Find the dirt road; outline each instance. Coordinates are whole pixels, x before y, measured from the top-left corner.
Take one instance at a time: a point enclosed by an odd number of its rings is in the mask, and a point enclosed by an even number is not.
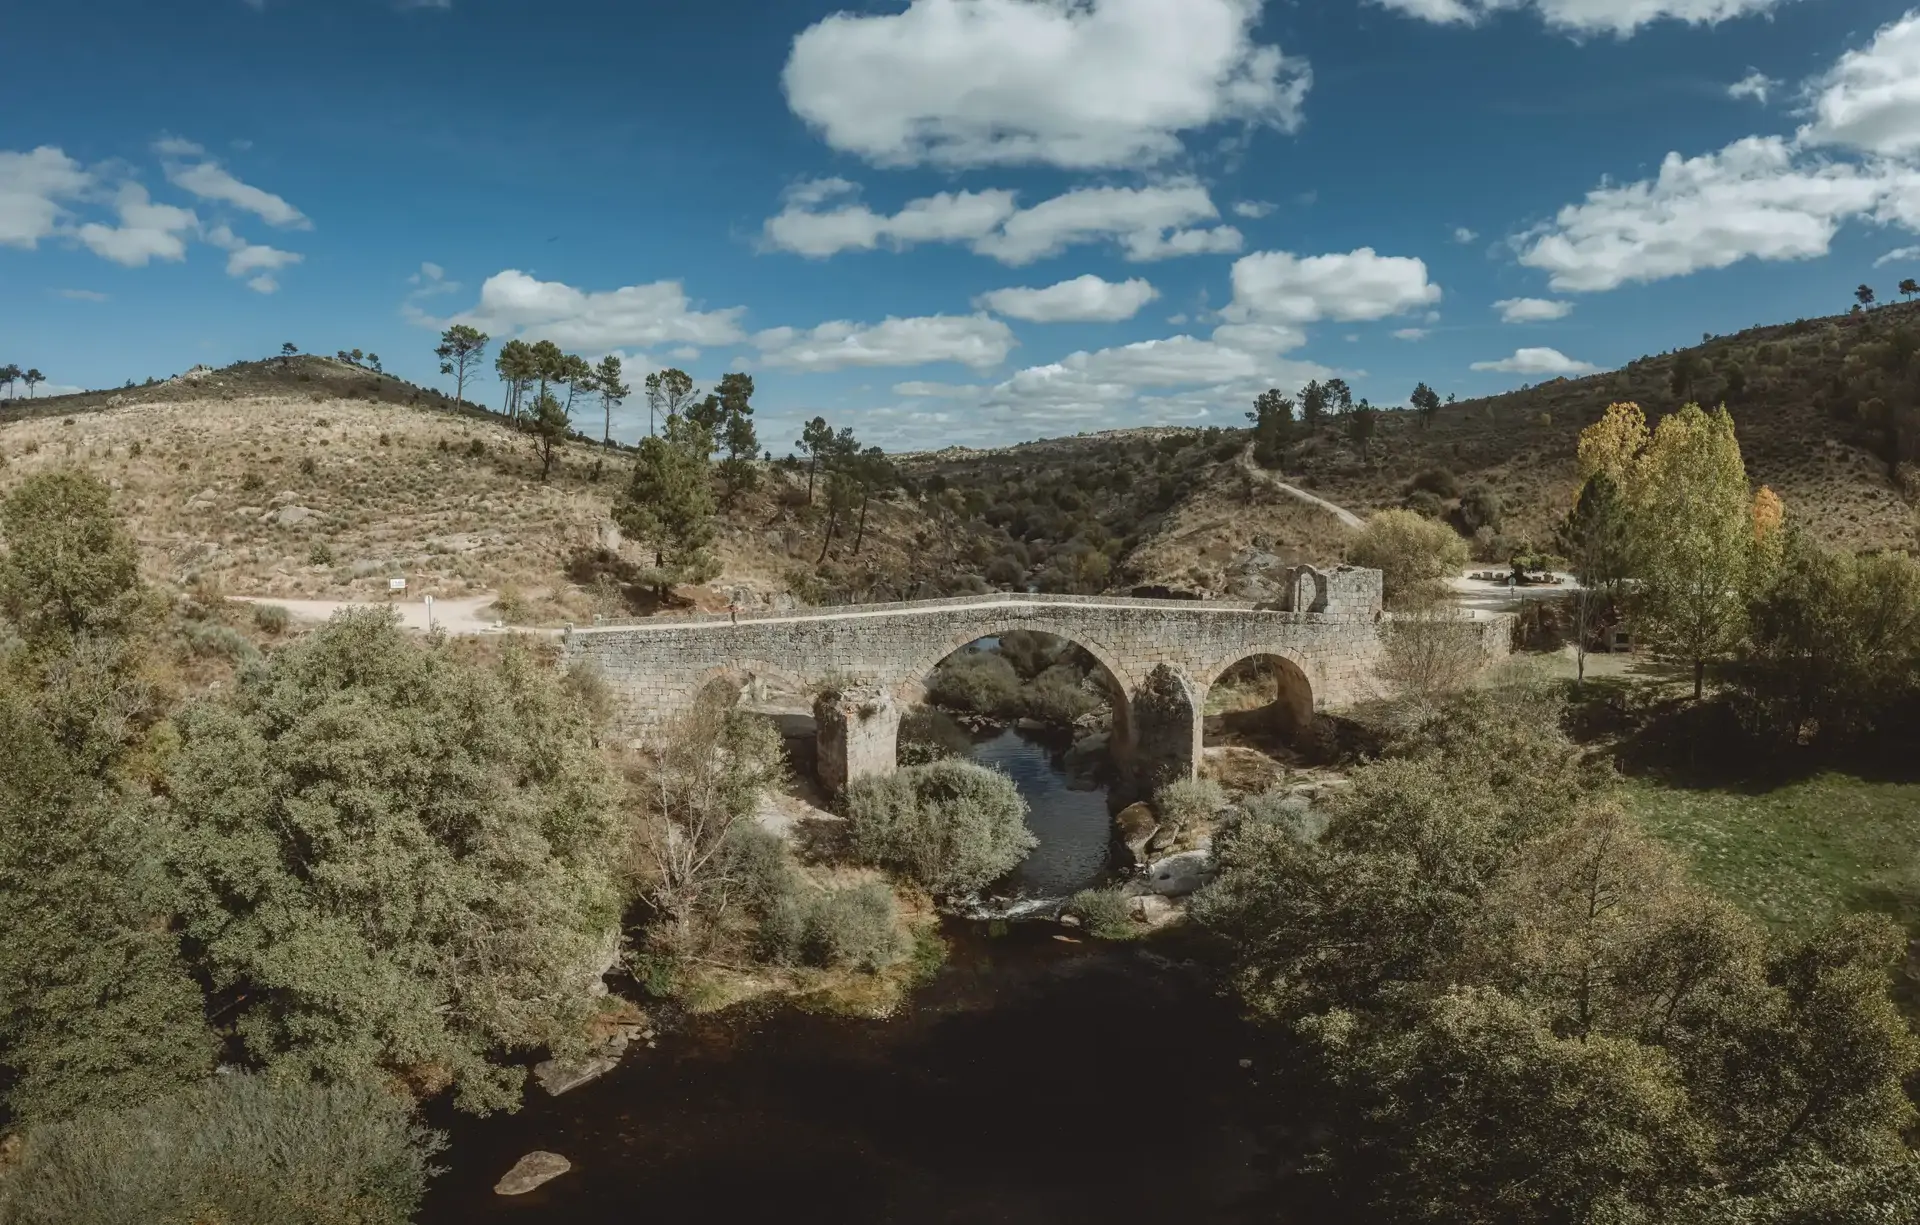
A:
[[[423,631],[436,627],[454,635],[480,635],[507,632],[507,628],[490,609],[496,597],[491,593],[454,600],[435,600],[431,607],[431,626],[428,607],[424,601],[336,601],[287,599],[268,597],[229,597],[237,602],[275,605],[286,609],[295,621],[308,623],[323,623],[337,612],[348,608],[383,608],[397,612],[405,628]],[[526,630],[535,633],[559,633],[555,630]]]
[[[1331,513],[1346,527],[1356,529],[1365,526],[1361,517],[1346,509],[1286,482],[1255,464],[1252,457],[1252,449],[1250,445],[1241,455],[1242,467],[1255,478],[1300,501]]]

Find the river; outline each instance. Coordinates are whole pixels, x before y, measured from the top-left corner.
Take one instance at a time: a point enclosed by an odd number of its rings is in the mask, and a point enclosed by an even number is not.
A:
[[[879,1022],[817,1015],[760,1003],[670,1026],[652,1051],[636,1045],[612,1074],[556,1099],[532,1088],[521,1111],[479,1120],[436,1111],[452,1140],[420,1221],[427,1225],[461,1222],[830,1221],[838,1225],[1000,1222],[1015,1225],[1165,1219],[1207,1225],[1276,1220],[1272,1156],[1261,1145],[1275,1102],[1260,1086],[1255,1037],[1195,965],[1134,945],[1102,945],[1048,923],[1003,925],[955,918],[945,922],[949,961],[897,1017]],[[1108,819],[1104,792],[1071,789],[1045,745],[1010,731],[977,744],[975,758],[1008,770],[1028,799],[1041,846],[1003,886],[1023,896],[1062,895],[1105,874]],[[563,1154],[574,1167],[527,1196],[497,1197],[490,1187],[521,1155],[538,1148]]]

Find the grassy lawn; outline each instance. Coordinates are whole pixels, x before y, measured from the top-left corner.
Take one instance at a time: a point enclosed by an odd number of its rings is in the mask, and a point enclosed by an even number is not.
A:
[[[1624,798],[1632,811],[1658,835],[1690,856],[1702,881],[1783,931],[1801,932],[1842,910],[1878,910],[1920,933],[1920,782],[1877,782],[1836,772],[1775,785],[1697,789],[1667,785],[1646,777],[1629,781]]]

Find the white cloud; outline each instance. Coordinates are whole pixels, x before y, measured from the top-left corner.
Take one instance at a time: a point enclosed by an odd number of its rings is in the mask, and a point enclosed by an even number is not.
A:
[[[225,271],[230,277],[247,279],[248,286],[257,292],[268,294],[278,291],[279,285],[273,274],[283,268],[304,262],[304,255],[274,248],[270,246],[253,244],[238,236],[225,224],[219,224],[205,234],[207,242],[230,253]]]
[[[1416,327],[1395,330],[1391,335],[1396,339],[1407,341],[1418,341],[1426,338],[1430,334],[1427,329]]]
[[[1234,203],[1233,208],[1234,214],[1243,218],[1256,220],[1264,218],[1276,211],[1277,206],[1273,202],[1253,200],[1245,200]]]
[[[1129,261],[1145,262],[1182,255],[1235,252],[1243,246],[1242,234],[1231,226],[1195,227],[1218,220],[1219,213],[1205,187],[1190,179],[1178,179],[1148,187],[1099,187],[1075,189],[1025,209],[1017,208],[1015,192],[1001,190],[949,193],[913,200],[892,216],[883,215],[852,199],[859,188],[843,179],[805,182],[788,192],[783,211],[764,224],[765,245],[819,259],[845,250],[902,249],[921,242],[967,242],[975,252],[1015,267],[1055,255],[1074,245],[1114,240]]]
[[[975,300],[975,306],[1006,317],[1035,322],[1117,322],[1130,319],[1148,303],[1158,298],[1158,292],[1146,279],[1136,278],[1117,284],[1089,274],[1044,288],[1006,288],[984,294]]]
[[[1505,323],[1531,323],[1552,321],[1564,318],[1574,310],[1573,303],[1546,299],[1530,298],[1514,298],[1496,301],[1493,306],[1501,312],[1501,320]]]
[[[834,148],[885,166],[931,163],[951,167],[1043,163],[1075,170],[1150,164],[1180,151],[1180,134],[1231,120],[1288,131],[1297,127],[1311,76],[1306,64],[1252,38],[1263,7],[1258,0],[914,0],[901,12],[870,16],[841,11],[797,35],[782,77],[789,106]]]
[[[459,291],[462,287],[459,282],[447,279],[444,267],[431,262],[423,262],[417,272],[408,277],[407,283],[415,287],[409,294],[409,298],[420,299]]]
[[[204,160],[189,164],[174,159],[201,156],[205,152],[191,142],[169,137],[156,142],[155,149],[163,157],[168,180],[176,186],[202,199],[230,205],[255,214],[270,224],[284,228],[311,229],[313,224],[303,213],[281,197],[241,181],[214,161]]]
[[[145,266],[150,260],[177,261],[184,258],[186,249],[185,235],[198,229],[198,218],[191,210],[153,203],[146,189],[138,183],[126,182],[116,192],[115,204],[120,220],[118,227],[92,222],[81,226],[74,233],[88,248],[101,257],[129,267]]]
[[[1470,244],[1477,240],[1479,236],[1477,232],[1467,227],[1455,227],[1452,237],[1455,243],[1462,245]]]
[[[1769,260],[1808,259],[1826,254],[1835,232],[1845,220],[1868,215],[1920,227],[1920,173],[1884,163],[1865,167],[1844,163],[1796,160],[1792,146],[1779,137],[1748,137],[1714,153],[1688,159],[1670,152],[1655,179],[1619,186],[1604,184],[1522,239],[1520,263],[1549,272],[1552,289],[1564,292],[1598,291],[1731,265],[1748,257]]]
[[[248,287],[258,293],[265,294],[271,294],[277,292],[279,285],[276,279],[269,275],[263,274],[247,280]]]
[[[1609,32],[1624,37],[1644,25],[1663,19],[1709,25],[1773,9],[1786,0],[1373,0],[1378,4],[1426,21],[1443,24],[1476,24],[1492,13],[1533,6],[1549,25],[1575,33]]]
[[[34,249],[39,241],[55,233],[66,213],[61,201],[75,199],[93,185],[93,176],[57,147],[42,146],[24,153],[0,150],[0,244]]]
[[[518,333],[532,339],[551,339],[568,349],[602,352],[628,347],[643,348],[664,343],[684,343],[707,346],[731,343],[744,338],[739,322],[743,306],[708,313],[695,310],[679,281],[663,281],[602,292],[586,292],[559,282],[543,282],[522,271],[509,268],[489,278],[482,286],[479,303],[471,310],[448,320],[431,319],[415,308],[408,313],[416,322],[440,328],[449,323],[466,323],[499,336]]]
[[[1891,250],[1876,260],[1873,266],[1878,268],[1891,263],[1902,262],[1920,261],[1920,246],[1908,246]]]
[[[1333,375],[1326,367],[1280,356],[1303,339],[1294,329],[1267,325],[1225,325],[1205,339],[1182,335],[1093,351],[1078,351],[1056,362],[1025,368],[996,385],[963,385],[911,382],[896,385],[893,392],[910,400],[894,414],[900,439],[916,444],[935,438],[944,446],[959,442],[1004,442],[1009,435],[1061,434],[1075,427],[1109,429],[1135,425],[1211,421],[1237,425],[1255,397],[1270,386],[1293,392],[1309,380]],[[928,400],[952,407],[928,407]]]
[[[776,328],[758,333],[752,338],[768,365],[821,373],[851,367],[913,366],[941,362],[955,362],[985,370],[1001,364],[1017,342],[1005,323],[985,315],[889,318],[874,326],[835,320],[810,329]]]
[[[1728,96],[1734,99],[1751,99],[1764,105],[1768,101],[1770,93],[1782,83],[1757,70],[1751,70],[1747,76],[1729,86],[1727,90]]]
[[[1601,368],[1592,364],[1570,358],[1552,348],[1535,347],[1518,349],[1513,356],[1502,360],[1472,363],[1471,368],[1476,371],[1490,371],[1534,375],[1571,376],[1598,373]]]
[[[68,300],[95,303],[102,303],[110,300],[109,295],[101,292],[83,289],[61,289],[54,292],[57,296]]]
[[[1816,80],[1812,122],[1801,129],[1799,136],[1803,143],[1844,146],[1883,156],[1906,156],[1920,151],[1920,10],[1880,29],[1868,47],[1844,54],[1830,71]]]
[[[1301,257],[1285,252],[1261,252],[1237,260],[1231,273],[1235,297],[1222,314],[1234,322],[1265,320],[1298,325],[1328,319],[1343,321],[1376,320],[1439,302],[1443,292],[1429,281],[1425,263],[1416,257],[1382,257],[1369,247],[1348,253]]]

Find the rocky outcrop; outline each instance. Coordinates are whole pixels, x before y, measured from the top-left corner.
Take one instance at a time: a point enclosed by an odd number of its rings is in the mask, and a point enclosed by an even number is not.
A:
[[[571,1162],[563,1156],[548,1151],[535,1151],[524,1156],[497,1182],[494,1189],[496,1194],[507,1196],[525,1194],[571,1170]]]
[[[558,1096],[597,1079],[618,1066],[619,1058],[617,1054],[597,1054],[570,1060],[550,1059],[537,1064],[533,1070],[534,1080],[551,1095]]]
[[[1210,880],[1213,874],[1211,855],[1206,851],[1188,851],[1153,862],[1149,870],[1148,883],[1154,893],[1167,898],[1185,897],[1195,892]]]
[[[1116,840],[1127,849],[1132,865],[1144,865],[1147,860],[1147,847],[1159,829],[1158,823],[1151,807],[1146,802],[1136,802],[1122,810],[1114,819]]]

